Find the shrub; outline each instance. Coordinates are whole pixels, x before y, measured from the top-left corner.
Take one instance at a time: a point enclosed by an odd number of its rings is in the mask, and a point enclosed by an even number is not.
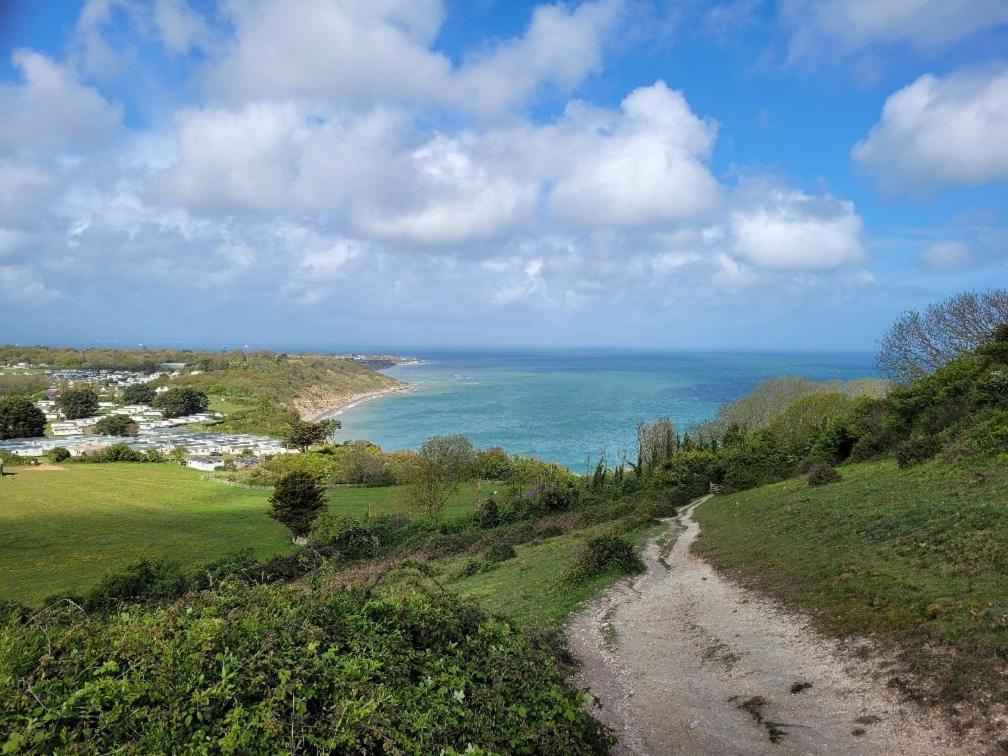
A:
[[[939,445],[935,439],[916,436],[908,439],[899,444],[896,449],[895,456],[899,468],[906,468],[925,461],[931,458],[937,453]]]
[[[568,571],[568,577],[573,580],[581,580],[595,576],[610,570],[628,574],[636,574],[645,571],[645,565],[631,543],[618,535],[606,534],[590,538],[573,558]]]
[[[451,576],[451,580],[458,580],[492,571],[497,565],[491,560],[484,558],[472,558],[465,561],[460,569]]]
[[[497,527],[500,523],[500,519],[498,506],[496,502],[492,497],[481,501],[476,505],[473,517],[478,528],[485,529],[491,529]]]
[[[819,486],[841,481],[842,478],[838,471],[831,464],[824,462],[816,462],[811,465],[806,477],[809,486]]]
[[[325,513],[316,520],[311,529],[312,541],[330,546],[339,553],[344,560],[351,561],[377,556],[380,546],[380,541],[366,526],[356,519]]]
[[[399,595],[352,589],[308,592],[304,587],[234,586],[217,593],[191,594],[174,606],[140,607],[95,617],[57,606],[25,623],[14,614],[0,619],[0,697],[0,727],[8,750],[25,752],[276,753],[294,749],[305,753],[380,753],[392,748],[409,754],[472,750],[476,752],[606,754],[613,738],[587,711],[588,696],[567,681],[566,671],[546,642],[480,610],[474,603],[448,594],[431,595],[415,591]]]
[[[165,560],[157,560],[143,559],[118,572],[109,574],[87,593],[84,599],[86,607],[93,609],[110,607],[120,603],[140,599],[175,598],[184,594],[188,587],[188,583],[185,573],[179,565]]]
[[[54,463],[60,463],[70,459],[71,455],[68,449],[64,447],[54,447],[50,453],[50,460]]]
[[[120,414],[114,414],[103,417],[90,428],[95,434],[110,436],[137,436],[139,428],[138,423],[128,416]]]
[[[538,538],[545,539],[556,537],[564,534],[565,531],[559,526],[555,525],[550,525],[539,528],[534,532]]]
[[[486,551],[484,555],[490,562],[502,562],[516,557],[517,555],[513,546],[506,543],[496,543],[489,547]]]

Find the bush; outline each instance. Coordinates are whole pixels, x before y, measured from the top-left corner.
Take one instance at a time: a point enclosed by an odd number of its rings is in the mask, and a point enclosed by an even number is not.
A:
[[[71,455],[68,449],[64,447],[54,447],[50,453],[50,460],[54,463],[60,463],[70,459]]]
[[[497,527],[500,523],[500,519],[498,506],[496,502],[492,497],[487,499],[482,500],[476,505],[473,517],[475,524],[482,529],[491,529]]]
[[[564,534],[565,531],[560,526],[554,525],[549,525],[540,528],[535,531],[536,537],[543,539],[553,538]]]
[[[506,543],[496,543],[489,547],[486,551],[484,555],[490,562],[502,562],[516,557],[517,555],[513,546]]]
[[[933,457],[939,449],[939,443],[933,438],[918,437],[909,438],[898,445],[896,449],[895,456],[899,468],[906,468],[925,461]]]
[[[339,553],[343,560],[350,561],[371,558],[377,555],[381,544],[379,539],[363,524],[356,519],[331,514],[327,512],[320,516],[312,526],[311,533],[313,542],[330,546]]]
[[[627,574],[636,574],[645,571],[645,565],[631,543],[618,535],[604,534],[589,539],[573,558],[568,571],[568,577],[573,580],[583,580],[611,570]]]
[[[460,569],[451,576],[451,580],[458,580],[492,571],[497,565],[491,560],[484,558],[472,558],[465,561]]]
[[[185,593],[188,587],[187,577],[180,566],[170,561],[143,559],[118,572],[109,574],[87,593],[84,599],[86,608],[92,609],[112,607],[120,603],[142,599],[167,599],[179,597]]]
[[[841,481],[842,478],[838,471],[831,464],[824,462],[815,462],[810,467],[806,477],[809,486],[819,486]]]
[[[614,740],[586,709],[587,696],[570,683],[549,644],[481,611],[474,603],[448,594],[431,595],[414,591],[399,595],[348,589],[326,592],[294,587],[236,585],[218,593],[191,594],[172,607],[138,607],[101,616],[83,615],[71,607],[56,607],[25,622],[12,612],[0,620],[0,726],[7,750],[24,752],[275,753],[295,750],[306,753],[380,753],[392,748],[409,754],[472,750],[497,753],[603,754]]]
[[[138,423],[128,416],[120,414],[112,414],[102,418],[90,428],[95,434],[110,436],[137,436],[139,428]]]

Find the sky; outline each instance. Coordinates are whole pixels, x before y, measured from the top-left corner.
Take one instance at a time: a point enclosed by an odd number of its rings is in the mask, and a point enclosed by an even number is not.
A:
[[[1003,0],[599,0],[540,4],[506,0],[89,0],[82,2],[0,0],[0,343],[271,347],[284,349],[590,347],[867,350],[899,313],[962,291],[1008,284],[1008,3]]]

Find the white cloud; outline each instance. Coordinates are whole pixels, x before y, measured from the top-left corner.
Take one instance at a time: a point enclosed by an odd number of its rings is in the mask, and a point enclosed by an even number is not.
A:
[[[121,109],[109,103],[94,89],[81,84],[71,70],[36,52],[20,49],[12,54],[13,63],[25,80],[20,84],[0,84],[0,134],[0,152],[42,154],[68,146],[92,146],[108,136],[120,123]]]
[[[921,252],[921,261],[926,269],[937,272],[948,272],[957,271],[970,266],[974,261],[974,257],[970,249],[964,243],[953,241],[946,241],[932,244],[924,248]]]
[[[947,46],[984,31],[1008,24],[1008,4],[1001,0],[782,0],[779,10],[782,21],[794,32],[793,53],[800,55],[817,53],[825,49],[847,51],[863,49],[873,45],[899,43],[909,44],[919,49]]]
[[[933,184],[973,185],[1008,179],[1008,67],[994,70],[961,72],[942,78],[927,74],[890,96],[885,103],[881,119],[866,139],[852,149],[852,157],[866,169],[877,175],[884,186],[916,189]]]
[[[196,47],[205,47],[210,44],[211,34],[204,18],[192,9],[186,0],[155,0],[153,11],[153,20],[165,48],[174,53],[186,53]]]
[[[694,116],[681,92],[671,90],[661,80],[654,85],[633,90],[623,101],[619,113],[582,112],[568,107],[568,123],[562,126],[555,147],[569,162],[557,177],[550,196],[550,208],[566,223],[584,226],[608,225],[631,226],[680,221],[704,216],[715,208],[719,200],[719,187],[706,165],[717,131],[717,124]]]
[[[41,281],[37,279],[31,269],[25,266],[0,265],[0,300],[5,300],[27,304],[43,304],[59,297],[61,293],[56,290],[48,287]]]
[[[364,4],[355,0],[303,0],[294,14],[286,0],[257,0],[228,6],[227,11],[235,28],[235,43],[206,75],[210,91],[222,101],[238,102],[268,98],[300,97],[366,105],[390,100],[440,104],[488,113],[499,113],[530,98],[544,83],[569,90],[600,66],[602,41],[616,19],[621,0],[595,0],[569,10],[562,4],[540,6],[534,10],[530,24],[522,36],[498,42],[459,66],[431,46],[441,26],[445,10],[439,0],[373,0]]]
[[[866,260],[867,253],[862,241],[863,223],[851,203],[828,197],[814,197],[797,190],[755,186],[744,189],[739,207],[730,213],[728,223],[731,237],[730,250],[734,256],[761,268],[772,270],[827,270]]]
[[[506,41],[493,48],[490,52],[467,62],[456,74],[454,84],[459,105],[487,112],[500,112],[523,101],[543,84],[551,84],[565,91],[573,89],[590,73],[598,71],[601,64],[602,41],[616,19],[620,5],[619,0],[601,0],[597,2],[585,2],[571,11],[561,4],[539,6],[534,10],[531,21],[523,36]]]
[[[364,211],[356,223],[362,230],[377,237],[433,245],[454,245],[487,239],[520,226],[531,211],[536,197],[536,186],[532,180],[522,180],[500,173],[494,175],[493,166],[480,162],[475,154],[475,146],[464,136],[460,138],[436,136],[404,159],[414,167],[416,183],[410,208],[397,212],[374,208]]]

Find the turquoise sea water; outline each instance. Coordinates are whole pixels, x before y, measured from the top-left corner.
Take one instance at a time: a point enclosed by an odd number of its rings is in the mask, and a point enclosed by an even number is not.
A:
[[[529,454],[564,464],[577,471],[584,471],[587,457],[605,448],[611,460],[624,448],[631,448],[636,422],[668,415],[682,429],[712,416],[723,402],[741,397],[765,378],[791,374],[818,380],[845,380],[876,375],[870,354],[807,354],[716,352],[681,352],[557,351],[517,353],[420,353],[426,364],[393,368],[386,372],[413,385],[411,391],[365,402],[338,415],[343,424],[342,439],[368,439],[387,449],[417,448],[430,435],[463,433],[479,447],[498,445],[513,453]]]

